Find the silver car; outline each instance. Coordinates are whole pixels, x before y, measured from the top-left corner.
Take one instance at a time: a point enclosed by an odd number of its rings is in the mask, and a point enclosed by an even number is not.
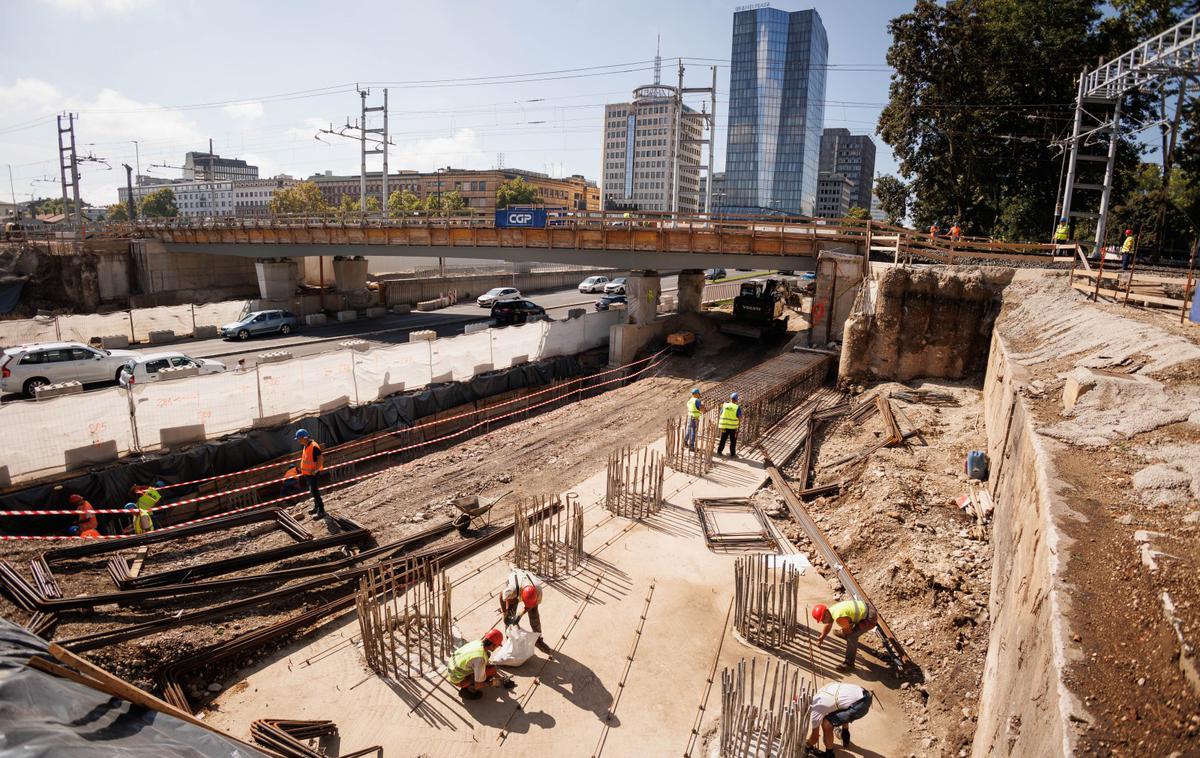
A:
[[[283,335],[288,335],[298,327],[298,318],[289,311],[281,310],[264,310],[251,312],[238,321],[223,325],[220,330],[220,335],[226,339],[248,340],[251,336],[277,333]]]
[[[605,285],[603,289],[604,294],[626,294],[626,277],[619,277],[612,280]]]
[[[604,287],[609,281],[608,277],[604,276],[590,276],[581,282],[578,287],[579,293],[603,293]]]
[[[518,300],[522,299],[522,295],[516,288],[510,287],[498,287],[490,290],[477,298],[477,306],[484,308],[490,308],[494,305],[499,302]]]
[[[0,361],[0,391],[6,394],[20,392],[29,397],[35,397],[36,387],[69,381],[78,381],[84,384],[119,381],[123,367],[129,360],[139,358],[141,353],[127,350],[105,350],[74,342],[57,342],[26,345],[5,350]]]
[[[225,365],[218,361],[201,358],[193,358],[181,352],[163,352],[149,354],[129,360],[124,364],[119,381],[123,387],[157,380],[159,371],[167,368],[196,367],[201,375],[221,373],[226,370]]]

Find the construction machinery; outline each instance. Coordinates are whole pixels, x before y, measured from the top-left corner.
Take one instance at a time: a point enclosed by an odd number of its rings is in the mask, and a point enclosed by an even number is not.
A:
[[[720,331],[724,333],[764,341],[782,337],[786,332],[787,318],[784,314],[784,309],[790,290],[787,280],[778,277],[748,279],[743,282],[733,304],[733,319],[720,324]]]

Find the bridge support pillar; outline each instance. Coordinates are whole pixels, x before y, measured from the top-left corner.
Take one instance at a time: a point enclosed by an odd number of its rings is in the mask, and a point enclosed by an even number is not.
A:
[[[256,269],[260,298],[269,301],[287,301],[296,294],[297,276],[296,267],[291,259],[259,259],[256,263]]]
[[[691,269],[685,269],[678,275],[677,306],[677,313],[699,312],[702,308],[703,294],[705,277],[703,270]]]
[[[353,258],[336,257],[333,261],[333,269],[336,291],[344,294],[361,292],[366,290],[368,267],[368,261],[363,257],[357,256]]]
[[[635,325],[647,325],[653,323],[657,316],[658,307],[661,295],[661,280],[659,274],[655,271],[632,271],[626,280],[626,291],[628,322]]]

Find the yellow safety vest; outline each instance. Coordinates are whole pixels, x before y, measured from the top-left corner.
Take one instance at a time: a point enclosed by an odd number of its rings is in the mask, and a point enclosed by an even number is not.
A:
[[[1129,254],[1133,252],[1134,248],[1134,236],[1127,236],[1124,241],[1121,250],[1121,252],[1125,254]]]
[[[718,425],[720,429],[730,429],[735,430],[739,428],[740,424],[740,420],[737,415],[739,407],[738,403],[726,402],[722,407]]]
[[[835,604],[828,609],[834,621],[843,617],[849,619],[854,625],[866,618],[868,609],[864,602],[856,600],[847,600]]]
[[[1069,239],[1069,229],[1067,224],[1060,224],[1057,228],[1055,234],[1055,241],[1064,242]]]
[[[688,415],[692,418],[697,419],[701,418],[702,414],[700,407],[700,402],[699,398],[692,398],[687,402]]]
[[[139,509],[134,518],[134,528],[135,534],[141,534],[154,531],[153,519],[149,510]]]
[[[486,664],[489,659],[489,654],[484,648],[483,640],[477,640],[466,644],[456,650],[452,655],[448,675],[451,684],[458,685],[473,674],[473,661],[482,658]]]
[[[320,472],[323,468],[323,458],[317,461],[314,456],[314,450],[320,452],[319,444],[312,442],[303,447],[300,465],[300,473],[306,476],[310,476]]]
[[[162,497],[160,492],[154,487],[148,487],[139,497],[136,503],[137,507],[141,510],[146,511],[153,509]]]

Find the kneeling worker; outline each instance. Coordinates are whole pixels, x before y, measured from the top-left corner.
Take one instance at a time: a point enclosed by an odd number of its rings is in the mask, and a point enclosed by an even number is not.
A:
[[[836,634],[846,640],[846,650],[843,668],[849,670],[853,668],[856,658],[859,638],[877,625],[877,612],[873,606],[860,600],[851,599],[837,603],[830,607],[819,604],[812,609],[812,617],[824,626],[817,640],[819,646],[836,624]]]
[[[551,649],[541,636],[542,632],[539,609],[543,591],[542,584],[536,575],[522,569],[515,569],[510,574],[500,595],[500,609],[504,616],[504,622],[506,626],[516,625],[524,615],[528,615],[531,629],[540,635],[535,647],[548,653]],[[518,605],[524,606],[518,614]]]
[[[91,531],[98,533],[98,520],[93,507],[84,497],[78,494],[72,494],[69,498],[69,503],[74,506],[77,513],[76,524],[68,528],[68,533],[75,536],[89,536],[84,533]]]
[[[834,728],[841,727],[841,744],[847,748],[850,744],[849,723],[860,719],[868,713],[872,702],[871,693],[856,685],[849,683],[831,682],[812,696],[810,711],[810,719],[811,731],[806,745],[817,755],[826,758],[832,755]],[[825,751],[816,751],[819,736],[823,741]]]
[[[503,643],[503,635],[499,630],[491,629],[480,639],[463,645],[452,654],[449,664],[448,678],[451,683],[459,689],[460,696],[469,700],[481,699],[483,689],[492,686],[501,686],[506,689],[511,689],[516,686],[514,680],[500,676],[497,667],[488,665],[491,653]]]

